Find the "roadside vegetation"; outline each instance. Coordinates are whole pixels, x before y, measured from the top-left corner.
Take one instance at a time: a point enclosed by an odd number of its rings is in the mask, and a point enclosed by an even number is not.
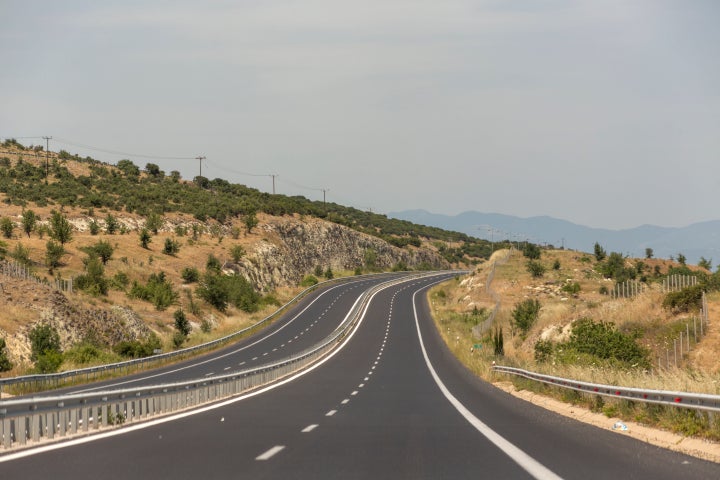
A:
[[[512,382],[517,389],[540,392],[607,415],[714,440],[720,440],[720,421],[714,416],[691,410],[667,408],[580,394],[505,375],[495,374],[490,370],[493,362],[558,376],[597,383],[642,388],[720,394],[720,333],[713,321],[720,313],[720,272],[711,273],[709,260],[698,266],[687,265],[682,254],[672,259],[654,259],[650,248],[644,259],[632,259],[616,252],[608,253],[597,243],[592,253],[547,249],[526,249],[497,252],[493,258],[496,265],[490,290],[485,287],[492,262],[481,265],[470,275],[435,287],[429,294],[438,328],[450,348],[475,373],[492,382]],[[500,304],[493,323],[482,332],[473,320],[473,311],[492,311],[499,296]],[[692,277],[696,283],[667,292],[662,285],[671,274]],[[710,322],[700,335],[699,320],[703,294],[707,300]],[[539,276],[529,262],[536,262],[544,269]],[[627,297],[612,292],[632,291]]]

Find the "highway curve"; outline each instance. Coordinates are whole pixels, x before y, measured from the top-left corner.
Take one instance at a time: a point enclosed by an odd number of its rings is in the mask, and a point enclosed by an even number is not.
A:
[[[67,479],[90,478],[231,478],[356,479],[560,478],[604,479],[609,478],[719,478],[720,465],[661,449],[554,414],[510,396],[470,375],[445,348],[429,315],[423,291],[438,278],[411,281],[377,292],[357,330],[334,355],[294,380],[176,418],[123,429],[87,442],[72,442],[27,456],[32,450],[0,457],[0,474],[5,478],[45,478]]]

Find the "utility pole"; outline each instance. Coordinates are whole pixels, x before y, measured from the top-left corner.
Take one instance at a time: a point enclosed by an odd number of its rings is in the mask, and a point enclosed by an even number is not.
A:
[[[270,177],[272,177],[272,192],[274,196],[276,192],[275,189],[275,178],[279,176],[280,175],[274,174],[269,174]]]
[[[46,140],[46,174],[45,178],[46,182],[46,186],[48,184],[49,168],[49,140],[53,138],[50,136],[43,136],[42,138]]]
[[[197,156],[199,157],[194,157],[199,160],[199,176],[202,177],[202,161],[206,159],[206,157],[204,156]]]
[[[330,191],[330,189],[321,189],[323,193],[323,203],[325,206],[326,202],[326,192]]]

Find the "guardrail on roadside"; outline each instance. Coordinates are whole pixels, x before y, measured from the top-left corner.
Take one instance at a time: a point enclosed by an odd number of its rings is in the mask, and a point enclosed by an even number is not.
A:
[[[0,451],[52,439],[87,433],[108,427],[146,420],[228,398],[278,380],[304,368],[328,354],[356,324],[376,293],[387,287],[426,275],[414,275],[384,282],[363,293],[355,303],[340,326],[320,343],[298,354],[277,362],[243,371],[177,383],[114,390],[0,401]]]
[[[720,412],[720,395],[701,394],[695,393],[632,388],[601,384],[597,384],[541,374],[517,368],[497,365],[492,367],[494,371],[509,374],[515,375],[557,387],[575,390],[584,393],[640,402],[658,404],[714,412]]]
[[[12,385],[26,385],[25,389],[20,386],[19,390],[24,393],[44,390],[43,386],[52,385],[52,388],[57,388],[63,384],[70,384],[81,377],[85,377],[84,381],[89,382],[103,376],[119,372],[127,374],[135,367],[143,368],[179,357],[195,354],[203,351],[212,349],[220,345],[231,341],[263,325],[279,315],[300,299],[320,287],[332,283],[339,283],[361,277],[343,277],[318,283],[305,289],[270,315],[250,326],[215,340],[198,345],[165,353],[115,363],[96,366],[50,374],[38,374],[4,378],[0,378],[0,394],[3,388]],[[366,275],[371,276],[386,275],[383,273]]]

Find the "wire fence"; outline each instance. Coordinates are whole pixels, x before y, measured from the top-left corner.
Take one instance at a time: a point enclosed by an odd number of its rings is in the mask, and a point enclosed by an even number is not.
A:
[[[709,318],[707,298],[704,292],[702,298],[702,302],[699,316],[694,316],[684,321],[684,329],[682,329],[682,323],[679,330],[666,344],[664,359],[660,354],[657,359],[657,363],[658,367],[668,369],[682,367],[686,360],[689,353],[701,340],[708,333],[709,323]],[[669,342],[672,341],[672,350]]]
[[[665,278],[662,283],[662,289],[663,293],[675,292],[686,288],[694,286],[698,284],[698,278],[695,276],[674,274],[676,275],[670,275]]]
[[[0,263],[0,274],[9,277],[37,283],[37,284],[46,285],[65,293],[73,293],[74,283],[73,278],[68,279],[56,278],[50,281],[37,275],[26,265],[16,261],[2,260]],[[4,292],[4,287],[0,281],[0,287]]]
[[[476,338],[480,338],[483,334],[489,330],[493,324],[501,306],[501,296],[491,288],[491,284],[494,279],[497,265],[503,265],[507,263],[513,251],[512,249],[506,252],[506,254],[494,261],[491,266],[486,283],[485,288],[486,293],[491,296],[495,303],[493,309],[487,319],[473,328],[473,334]]]

